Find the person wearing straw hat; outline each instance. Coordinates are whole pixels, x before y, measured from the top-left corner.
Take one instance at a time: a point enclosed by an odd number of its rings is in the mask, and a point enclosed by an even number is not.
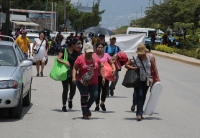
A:
[[[142,121],[140,120],[144,118],[142,116],[143,114],[143,107],[145,102],[146,96],[146,94],[148,90],[149,86],[146,85],[146,78],[149,76],[151,76],[151,68],[153,69],[156,75],[158,81],[160,80],[159,77],[157,68],[151,54],[147,53],[150,51],[145,47],[145,45],[141,43],[142,44],[139,44],[136,51],[136,55],[126,63],[125,67],[128,69],[133,69],[140,68],[140,83],[138,87],[133,89],[136,94],[137,108],[136,117],[138,121]],[[135,62],[134,60],[135,58]]]

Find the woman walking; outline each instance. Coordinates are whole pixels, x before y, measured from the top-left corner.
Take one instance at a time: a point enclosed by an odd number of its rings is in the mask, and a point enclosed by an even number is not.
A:
[[[39,34],[39,38],[36,38],[34,42],[32,47],[32,51],[34,51],[35,48],[36,53],[33,52],[34,60],[36,61],[36,65],[37,75],[35,76],[39,77],[39,72],[40,74],[43,78],[43,71],[45,64],[46,58],[47,60],[48,51],[49,45],[48,47],[48,42],[45,38],[45,36],[44,32],[40,32]],[[41,73],[40,70],[40,62],[41,64]]]
[[[62,60],[64,57],[65,52],[65,48],[61,49],[61,51],[59,53],[57,58],[58,62],[59,62],[66,65],[66,66],[70,68],[67,73],[67,79],[63,81],[62,82],[63,90],[62,97],[62,101],[63,105],[62,110],[65,112],[67,112],[66,104],[67,100],[69,87],[70,87],[70,90],[68,102],[68,107],[70,110],[73,106],[72,101],[75,94],[76,88],[76,84],[72,82],[72,72],[75,60],[76,60],[78,56],[78,52],[74,49],[76,48],[78,44],[78,40],[76,39],[71,38],[69,39],[68,39],[66,43],[68,44],[68,49],[67,47],[66,51],[68,54],[68,62],[66,62]]]
[[[101,97],[101,102],[100,106],[104,112],[105,110],[106,112],[106,108],[104,103],[105,103],[107,91],[109,85],[109,81],[107,80],[105,80],[105,84],[103,86],[102,83],[102,77],[99,73],[98,78],[98,97],[96,101],[96,106],[95,111],[99,111],[100,95]],[[94,55],[97,55],[103,67],[103,63],[107,62],[111,65],[113,72],[113,76],[115,73],[115,65],[114,65],[110,56],[108,53],[104,53],[104,44],[102,43],[97,43],[96,46],[96,54]]]
[[[145,102],[146,96],[146,94],[148,90],[149,86],[146,85],[146,78],[149,76],[151,76],[151,73],[150,68],[152,68],[156,74],[157,80],[161,80],[159,78],[158,71],[155,64],[154,60],[152,59],[150,54],[148,54],[148,49],[143,45],[145,44],[139,44],[138,48],[137,46],[137,52],[136,50],[137,55],[133,57],[135,58],[134,59],[130,59],[126,64],[125,67],[128,69],[133,69],[140,68],[140,83],[138,87],[133,89],[136,94],[137,102],[137,108],[136,117],[138,121],[141,121],[143,113],[143,107]]]
[[[81,104],[83,116],[82,118],[85,119],[89,119],[89,117],[93,114],[91,114],[90,110],[89,110],[95,100],[97,99],[98,95],[98,77],[99,71],[102,76],[101,67],[101,63],[99,59],[96,55],[93,54],[94,50],[92,44],[89,42],[87,42],[84,46],[84,51],[85,53],[78,57],[74,64],[73,73],[73,77],[72,79],[74,83],[76,83],[78,88],[80,92],[81,98]],[[103,85],[105,83],[105,79],[103,78],[102,77],[102,81]],[[76,79],[76,73],[77,75],[77,82]],[[78,75],[77,72],[77,71],[79,71]],[[89,96],[89,100],[88,98]]]

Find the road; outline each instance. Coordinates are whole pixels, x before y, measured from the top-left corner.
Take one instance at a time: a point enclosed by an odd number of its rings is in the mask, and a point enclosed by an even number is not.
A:
[[[0,125],[0,138],[123,138],[121,137],[129,138],[133,137],[142,138],[199,138],[200,134],[199,130],[200,126],[199,119],[200,121],[200,90],[199,92],[200,86],[199,84],[200,80],[200,67],[190,65],[169,59],[156,56],[157,64],[161,80],[164,88],[161,100],[157,108],[156,113],[152,116],[145,116],[144,120],[137,122],[135,113],[131,112],[130,110],[132,103],[132,95],[133,89],[127,89],[121,85],[125,71],[124,68],[120,73],[120,78],[113,97],[109,97],[106,101],[107,112],[94,112],[95,105],[91,106],[92,114],[90,120],[85,120],[81,119],[82,116],[80,102],[80,95],[78,89],[73,101],[73,108],[65,113],[61,111],[62,105],[61,97],[62,95],[62,87],[61,82],[54,81],[48,76],[53,64],[53,60],[56,56],[49,56],[49,61],[44,70],[44,77],[34,77],[33,80],[32,89],[37,89],[32,91],[32,103],[30,107],[23,108],[23,117],[19,120],[15,120],[7,118],[7,111],[1,110]],[[33,75],[36,75],[36,70],[34,65]],[[132,57],[129,52],[129,57]],[[147,98],[149,97],[149,92]]]

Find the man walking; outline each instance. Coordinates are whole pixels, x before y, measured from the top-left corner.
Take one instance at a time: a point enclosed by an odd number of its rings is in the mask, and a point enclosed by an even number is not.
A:
[[[30,41],[28,37],[26,37],[27,32],[25,31],[27,30],[22,30],[22,35],[18,37],[17,38],[15,41],[15,43],[17,43],[21,49],[27,59],[28,57],[28,50],[29,52],[29,57],[31,52],[30,51]]]
[[[112,58],[112,60],[114,63],[117,58],[117,54],[120,50],[121,51],[119,47],[116,45],[115,46],[116,40],[116,38],[113,34],[110,38],[110,44],[107,44],[109,45],[104,47],[104,52],[109,54]],[[110,83],[112,84],[109,86],[109,90],[108,91],[110,90],[110,95],[113,96],[114,94],[114,90],[119,78],[119,71],[116,70],[116,75],[115,73],[116,80]],[[107,93],[107,96],[109,96],[109,93]]]

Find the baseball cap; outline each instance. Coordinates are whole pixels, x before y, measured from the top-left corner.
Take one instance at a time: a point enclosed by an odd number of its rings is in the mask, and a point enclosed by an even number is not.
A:
[[[136,53],[141,55],[144,54],[149,51],[145,46],[144,44],[140,43],[137,48]]]
[[[26,31],[26,30],[22,30],[22,34],[28,33]]]
[[[111,39],[116,39],[116,36],[115,35],[111,35],[110,38]]]
[[[86,53],[93,52],[94,52],[94,50],[92,44],[89,42],[87,42],[84,46],[84,50]]]

